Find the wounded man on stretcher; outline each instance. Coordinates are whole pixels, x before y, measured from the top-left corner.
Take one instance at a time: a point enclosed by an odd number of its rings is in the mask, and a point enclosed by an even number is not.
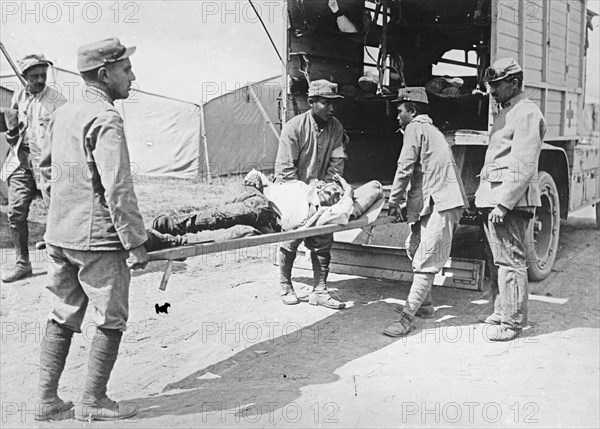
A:
[[[308,185],[300,181],[273,183],[263,173],[253,170],[245,177],[243,185],[235,185],[228,194],[223,204],[217,208],[211,208],[179,216],[162,215],[157,217],[148,233],[149,239],[145,246],[148,252],[172,247],[228,240],[261,234],[278,232],[331,224],[345,225],[351,220],[358,218],[383,195],[382,185],[376,181],[369,182],[355,190],[340,176],[336,176],[331,183],[315,182]]]

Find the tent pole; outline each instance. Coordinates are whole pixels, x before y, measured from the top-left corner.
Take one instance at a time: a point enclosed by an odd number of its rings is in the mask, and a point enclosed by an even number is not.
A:
[[[279,140],[279,135],[276,129],[265,110],[260,101],[256,95],[253,89],[251,84],[248,84],[248,87],[249,93],[256,104],[259,110],[265,121],[270,127],[277,140]]]
[[[24,78],[12,60],[12,59],[9,54],[4,45],[1,41],[0,44],[0,49],[1,51],[4,55],[7,61],[15,73],[17,77],[23,86],[24,87],[28,86]]]
[[[208,183],[212,185],[212,180],[211,176],[210,167],[209,157],[207,143],[205,128],[204,108],[202,104],[200,106],[200,136],[204,149],[204,154],[206,166],[207,175]]]

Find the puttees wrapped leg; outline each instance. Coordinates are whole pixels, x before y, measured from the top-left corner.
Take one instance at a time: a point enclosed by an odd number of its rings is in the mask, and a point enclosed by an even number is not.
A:
[[[252,227],[247,225],[236,225],[226,229],[222,229],[211,231],[203,231],[195,233],[189,233],[182,236],[185,245],[212,242],[217,242],[252,236],[256,235],[260,235],[261,232]]]

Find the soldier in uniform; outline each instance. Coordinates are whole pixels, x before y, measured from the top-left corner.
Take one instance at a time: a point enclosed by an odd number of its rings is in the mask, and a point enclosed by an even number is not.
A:
[[[336,174],[342,175],[345,161],[344,140],[345,136],[343,125],[334,117],[335,103],[343,98],[337,91],[337,85],[325,80],[317,80],[310,83],[308,94],[308,101],[311,107],[308,111],[293,118],[284,125],[281,134],[275,168],[276,179],[283,181],[298,180],[308,184],[314,181],[332,182]],[[311,251],[311,259],[314,276],[314,287],[308,298],[309,303],[335,309],[345,308],[345,304],[337,300],[330,295],[327,288],[327,282],[333,242],[333,234],[328,234],[304,239],[305,246]],[[291,280],[291,274],[297,250],[303,239],[282,243],[279,249],[280,289],[282,302],[287,305],[299,304],[299,300],[294,290]]]
[[[540,191],[536,180],[540,153],[547,127],[543,115],[535,103],[528,99],[523,91],[523,72],[521,67],[513,58],[504,58],[496,61],[486,72],[483,79],[488,83],[490,94],[498,104],[499,110],[495,116],[484,164],[480,177],[480,184],[475,196],[475,204],[482,212],[485,235],[488,265],[490,270],[493,314],[480,317],[480,321],[493,325],[498,325],[499,329],[489,336],[491,341],[509,341],[517,337],[527,323],[528,283],[526,246],[527,230],[533,218],[536,206],[541,206]]]
[[[26,82],[26,86],[14,94],[10,107],[18,112],[18,126],[7,132],[7,140],[10,145],[8,157],[2,167],[1,179],[7,182],[8,194],[8,218],[11,235],[16,257],[16,266],[2,273],[2,281],[6,283],[13,282],[31,276],[32,269],[29,257],[28,242],[29,237],[28,220],[30,205],[38,193],[39,177],[36,173],[39,166],[42,141],[52,114],[67,101],[60,93],[46,85],[48,67],[53,64],[40,54],[31,54],[17,61],[21,73]]]
[[[468,203],[454,158],[450,146],[439,129],[433,125],[431,118],[427,114],[428,98],[424,87],[407,87],[399,90],[398,105],[398,119],[404,131],[403,146],[398,160],[398,164],[389,201],[389,214],[397,217],[397,221],[410,221],[412,233],[408,241],[408,251],[411,258],[414,275],[406,305],[397,307],[402,317],[384,330],[385,335],[395,337],[407,335],[414,329],[414,316],[431,317],[434,311],[431,299],[431,290],[435,276],[441,269],[449,257],[454,229],[461,217],[463,209]],[[401,198],[411,184],[408,192],[406,219],[399,205]]]
[[[57,390],[74,332],[81,332],[81,326],[89,302],[93,307],[97,330],[90,349],[87,375],[81,400],[74,411],[78,420],[118,420],[133,416],[138,411],[130,404],[113,402],[107,395],[107,384],[116,361],[123,332],[127,327],[129,303],[130,269],[144,268],[149,258],[144,247],[147,235],[135,196],[123,121],[113,101],[128,98],[134,76],[129,58],[135,52],[135,47],[125,48],[116,37],[80,47],[78,51],[78,68],[85,83],[82,100],[67,104],[53,115],[45,141],[40,168],[45,180],[42,190],[49,207],[45,239],[49,258],[48,289],[53,296],[53,308],[49,315],[41,347],[39,389],[41,407],[38,414],[40,420],[57,418],[73,406],[58,397]]]

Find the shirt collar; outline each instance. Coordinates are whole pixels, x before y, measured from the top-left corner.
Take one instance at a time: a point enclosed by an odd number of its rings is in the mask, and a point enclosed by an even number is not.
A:
[[[416,116],[415,117],[411,122],[415,122],[426,123],[432,124],[433,123],[431,118],[426,114],[420,114]]]
[[[319,133],[325,130],[329,125],[331,121],[327,122],[323,128],[320,128],[316,120],[313,115],[311,110],[308,111],[308,116],[309,116],[312,128],[318,133]]]
[[[103,89],[94,85],[90,85],[86,84],[84,88],[85,93],[87,94],[85,98],[91,101],[95,101],[100,98],[104,100],[114,106],[114,101],[107,92]]]
[[[500,104],[501,109],[507,109],[515,105],[522,100],[526,98],[526,95],[524,91],[508,100],[504,103]]]
[[[24,92],[24,94],[26,99],[31,98],[40,99],[44,97],[47,93],[49,89],[49,88],[46,84],[43,89],[43,90],[38,93],[34,94],[30,93],[26,86]]]

